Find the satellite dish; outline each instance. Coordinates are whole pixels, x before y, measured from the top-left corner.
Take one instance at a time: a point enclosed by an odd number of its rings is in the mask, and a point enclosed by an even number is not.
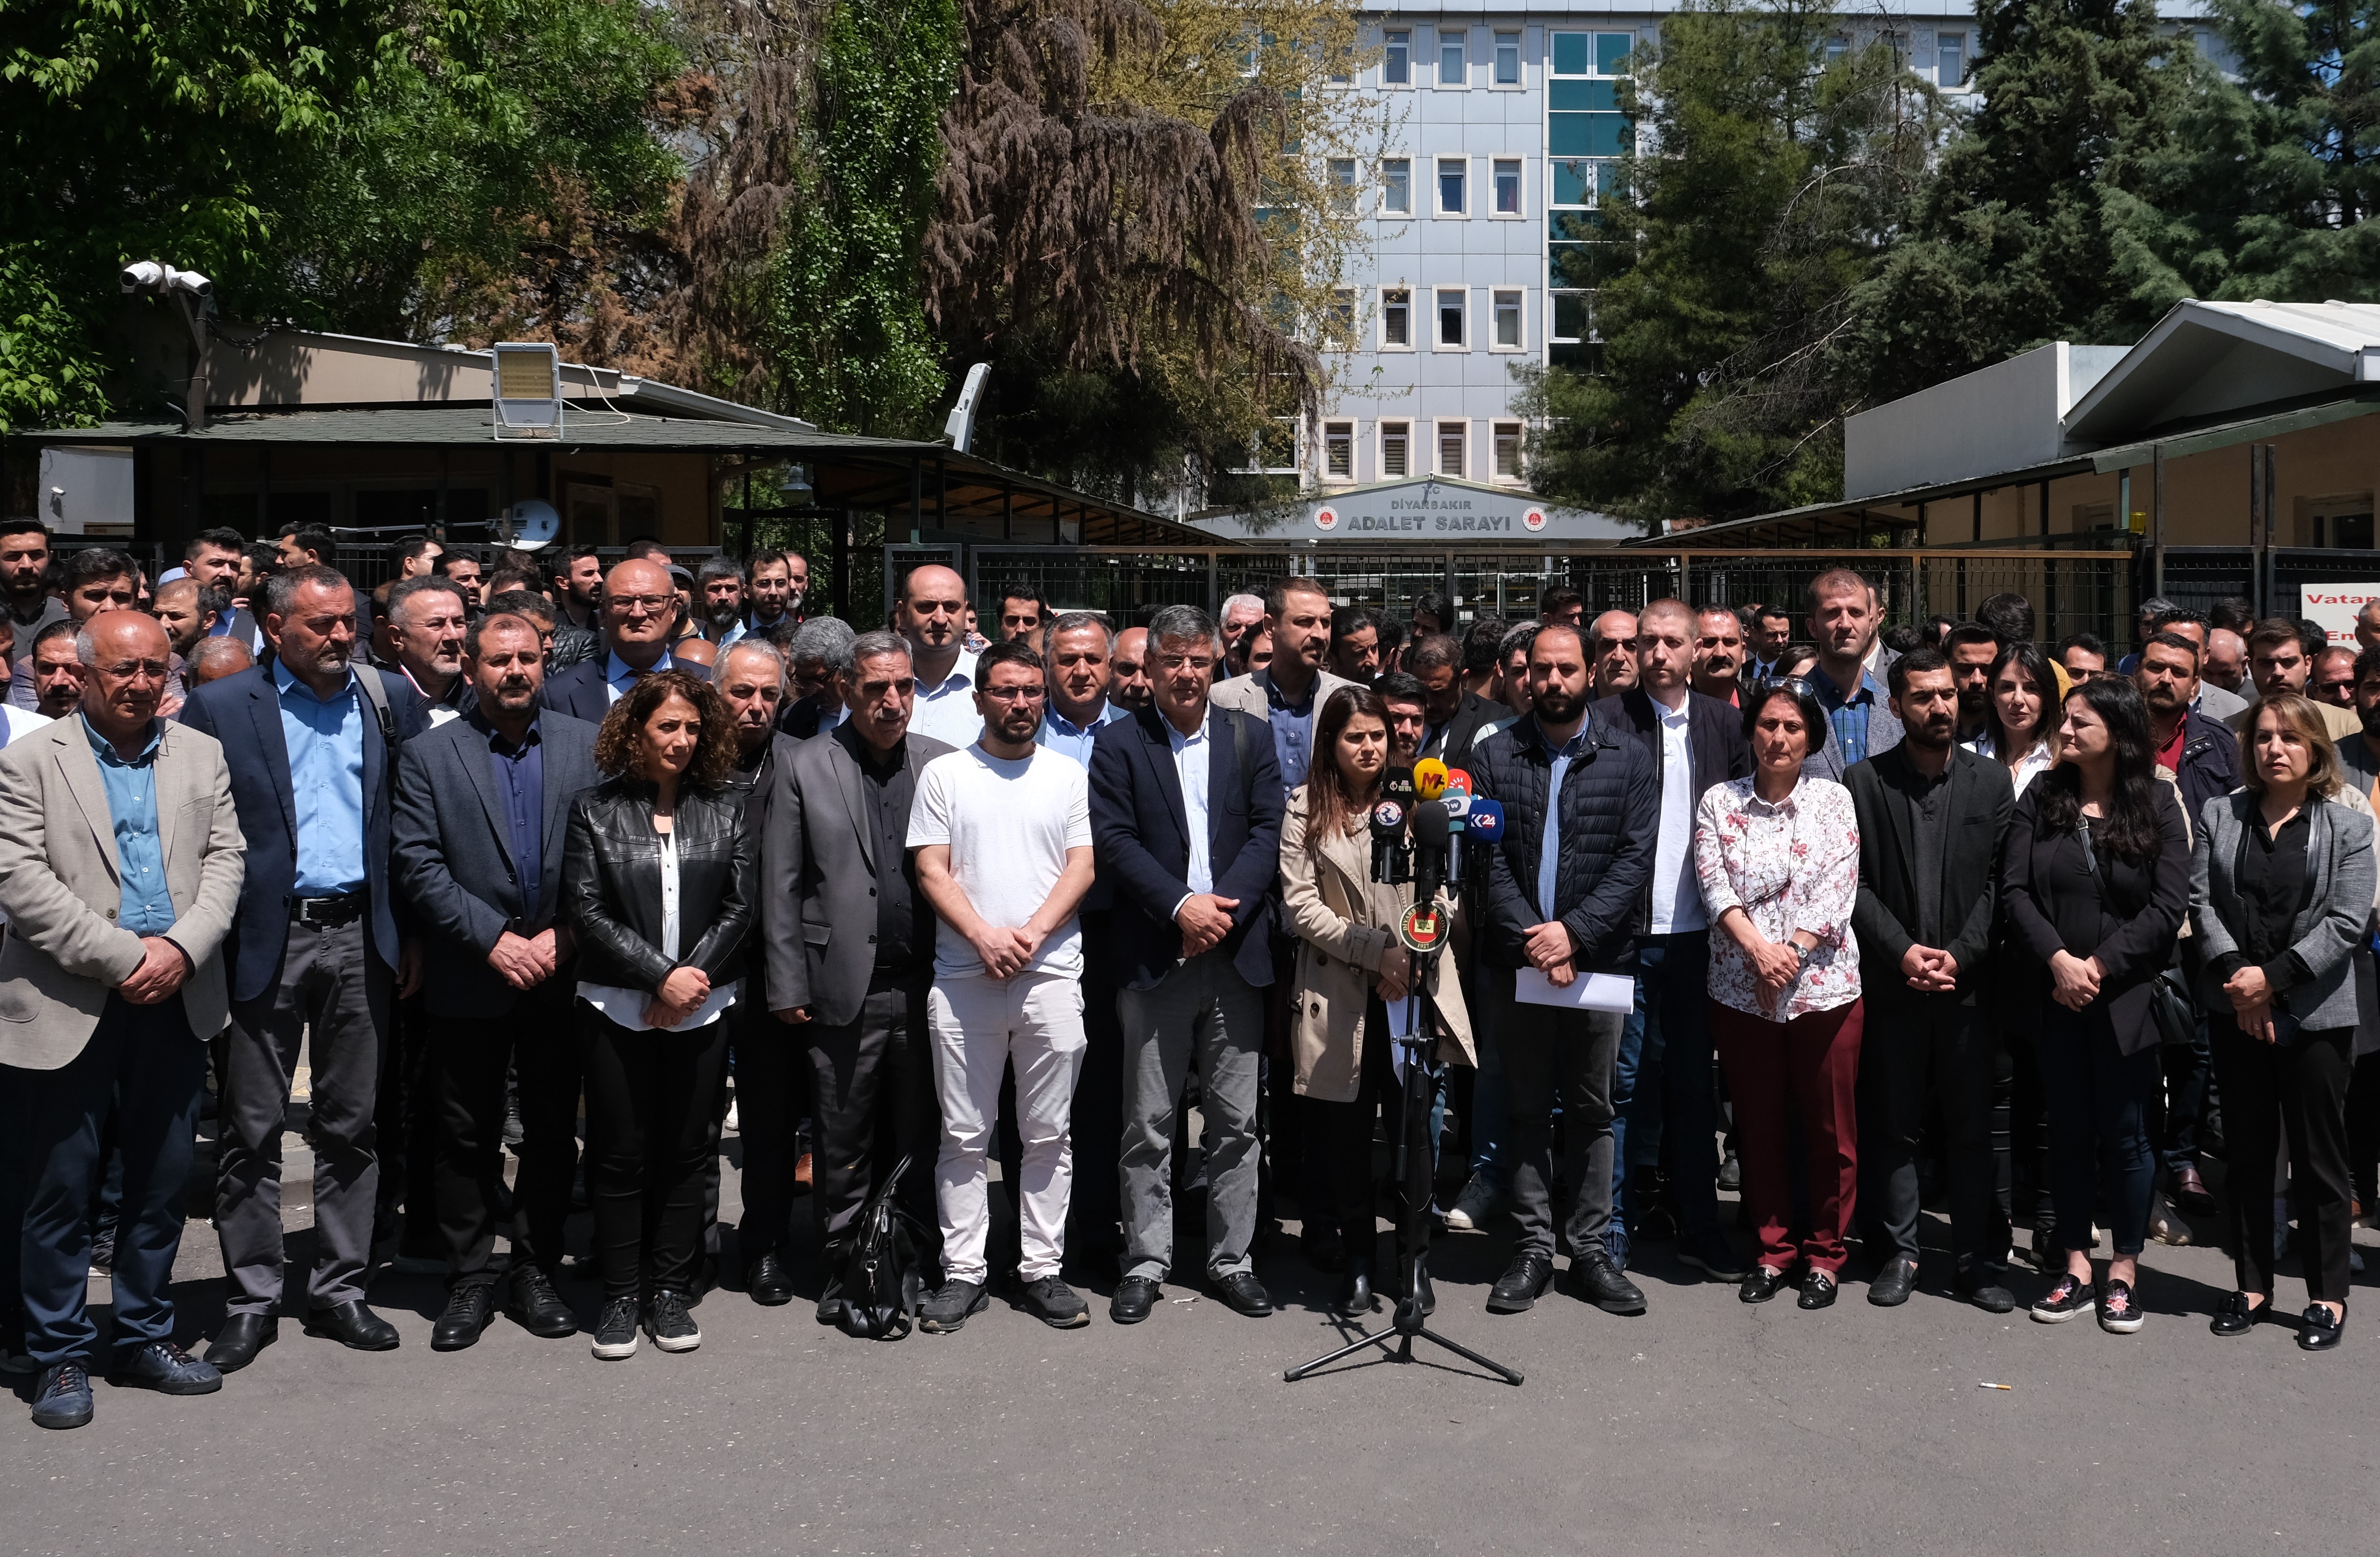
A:
[[[505,511],[504,524],[506,544],[523,552],[535,552],[554,541],[559,536],[560,516],[552,505],[541,500],[531,499],[519,502]]]

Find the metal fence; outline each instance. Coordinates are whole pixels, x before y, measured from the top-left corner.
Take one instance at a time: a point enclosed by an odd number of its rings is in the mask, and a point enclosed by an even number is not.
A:
[[[2245,598],[2252,603],[2256,616],[2301,614],[2301,587],[2314,585],[2364,584],[2380,582],[2380,552],[2365,549],[2167,547],[2164,559],[2164,595],[2204,615],[2221,600]]]

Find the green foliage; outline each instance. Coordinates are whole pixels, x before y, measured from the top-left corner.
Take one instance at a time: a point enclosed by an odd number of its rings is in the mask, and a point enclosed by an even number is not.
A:
[[[42,267],[41,255],[30,245],[0,246],[0,433],[18,427],[88,424],[103,419],[108,403],[98,377],[83,355],[88,324],[67,307],[52,276]]]
[[[934,176],[941,157],[939,120],[954,89],[962,28],[954,0],[901,0],[866,6],[837,0],[822,30],[804,184],[791,205],[776,270],[772,335],[785,408],[839,432],[894,435],[925,432],[944,378],[939,349],[927,325],[917,281],[920,242],[934,208]]]

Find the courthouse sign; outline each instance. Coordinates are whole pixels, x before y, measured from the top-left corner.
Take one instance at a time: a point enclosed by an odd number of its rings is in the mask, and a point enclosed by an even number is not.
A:
[[[1641,535],[1640,529],[1603,514],[1553,505],[1527,491],[1442,478],[1422,478],[1368,487],[1322,491],[1278,510],[1204,517],[1194,522],[1217,533],[1252,541],[1330,546],[1346,543],[1393,544],[1502,544],[1566,541],[1609,544]]]

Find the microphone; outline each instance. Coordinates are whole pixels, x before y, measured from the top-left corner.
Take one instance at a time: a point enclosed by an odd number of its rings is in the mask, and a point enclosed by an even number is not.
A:
[[[1474,785],[1471,775],[1465,770],[1459,768],[1451,768],[1448,771],[1447,786],[1448,792],[1458,792],[1466,796],[1473,794]]]
[[[1437,900],[1446,876],[1450,843],[1453,835],[1452,822],[1441,800],[1424,803],[1412,814],[1415,856],[1415,876],[1416,906],[1426,909]]]
[[[1462,845],[1468,816],[1474,803],[1470,794],[1456,789],[1451,785],[1435,804],[1447,813],[1450,835],[1446,880],[1449,890],[1459,891],[1463,885],[1464,855]]]
[[[1491,845],[1500,843],[1504,835],[1506,820],[1503,809],[1496,799],[1485,797],[1474,797],[1470,802],[1469,815],[1466,819],[1466,832],[1469,837],[1481,844]]]
[[[1425,802],[1436,801],[1446,791],[1450,771],[1445,763],[1436,759],[1424,759],[1414,766],[1412,773],[1415,793]]]
[[[1407,878],[1402,844],[1408,813],[1407,806],[1399,800],[1383,798],[1371,809],[1368,825],[1372,840],[1372,875],[1375,881],[1394,884]]]
[[[1398,801],[1409,816],[1418,800],[1414,769],[1399,767],[1387,769],[1383,774],[1380,792],[1383,798]]]

